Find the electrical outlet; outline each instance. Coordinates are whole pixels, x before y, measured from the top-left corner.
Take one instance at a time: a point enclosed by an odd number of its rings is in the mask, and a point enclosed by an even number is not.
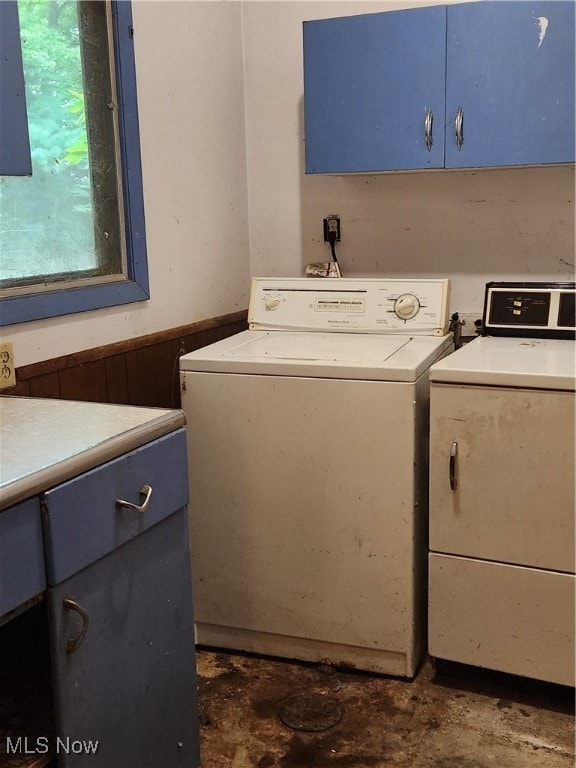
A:
[[[0,345],[0,389],[12,387],[16,385],[16,381],[13,350],[13,345],[9,342],[2,342]]]
[[[462,336],[471,337],[476,336],[476,323],[478,320],[481,324],[482,312],[480,309],[477,313],[467,312],[458,312],[459,318],[463,325],[461,330]]]
[[[341,238],[341,234],[340,219],[337,215],[330,215],[323,219],[324,242],[330,242],[330,237],[329,235],[335,232],[336,234],[336,242],[340,242]]]

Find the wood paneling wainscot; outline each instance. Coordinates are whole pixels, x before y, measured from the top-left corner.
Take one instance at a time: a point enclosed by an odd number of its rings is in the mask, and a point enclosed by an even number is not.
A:
[[[237,333],[247,328],[247,310],[152,334],[44,361],[16,369],[16,386],[3,391],[4,395],[37,397],[171,408],[180,408],[179,373],[178,361],[181,355]]]

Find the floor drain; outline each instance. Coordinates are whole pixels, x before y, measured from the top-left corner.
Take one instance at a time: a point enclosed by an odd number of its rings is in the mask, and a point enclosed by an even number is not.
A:
[[[306,732],[318,732],[327,730],[337,724],[342,719],[342,708],[338,703],[320,694],[310,694],[308,695],[293,695],[281,701],[279,707],[278,715],[283,724],[294,730]]]

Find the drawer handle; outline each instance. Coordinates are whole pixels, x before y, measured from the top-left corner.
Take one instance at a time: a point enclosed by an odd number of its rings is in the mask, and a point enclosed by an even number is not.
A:
[[[82,619],[82,627],[77,637],[75,638],[68,639],[66,646],[66,653],[69,654],[76,652],[83,641],[89,626],[89,617],[86,611],[75,601],[69,598],[65,598],[63,601],[64,607],[68,610],[74,611],[79,614]]]
[[[148,485],[144,485],[140,490],[140,494],[145,497],[144,502],[140,505],[121,499],[116,499],[116,504],[119,506],[128,508],[136,511],[142,513],[146,510],[149,505],[151,499],[152,493],[152,487]]]
[[[449,470],[450,484],[451,490],[454,491],[456,490],[458,485],[457,474],[457,466],[458,444],[457,442],[453,442],[451,447],[450,454]]]

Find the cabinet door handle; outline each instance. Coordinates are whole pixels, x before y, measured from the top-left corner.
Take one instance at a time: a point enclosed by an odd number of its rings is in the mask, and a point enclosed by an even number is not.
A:
[[[116,499],[116,504],[119,506],[128,508],[136,511],[142,513],[146,510],[149,505],[151,499],[152,491],[152,487],[148,485],[143,485],[140,490],[140,494],[145,497],[143,503],[140,505],[121,499]]]
[[[425,141],[428,151],[431,151],[433,143],[433,113],[431,109],[427,109],[424,124]]]
[[[452,491],[456,490],[458,485],[457,472],[458,443],[453,441],[450,452],[449,470],[450,486]]]
[[[463,145],[464,140],[463,133],[463,121],[464,117],[462,108],[459,107],[456,114],[455,121],[455,134],[456,144],[459,151],[460,151]]]
[[[89,626],[89,617],[86,611],[75,601],[69,598],[64,598],[63,602],[64,606],[67,610],[74,611],[79,614],[82,619],[82,626],[80,632],[76,638],[67,639],[66,649],[66,653],[69,654],[76,652],[83,641]]]

